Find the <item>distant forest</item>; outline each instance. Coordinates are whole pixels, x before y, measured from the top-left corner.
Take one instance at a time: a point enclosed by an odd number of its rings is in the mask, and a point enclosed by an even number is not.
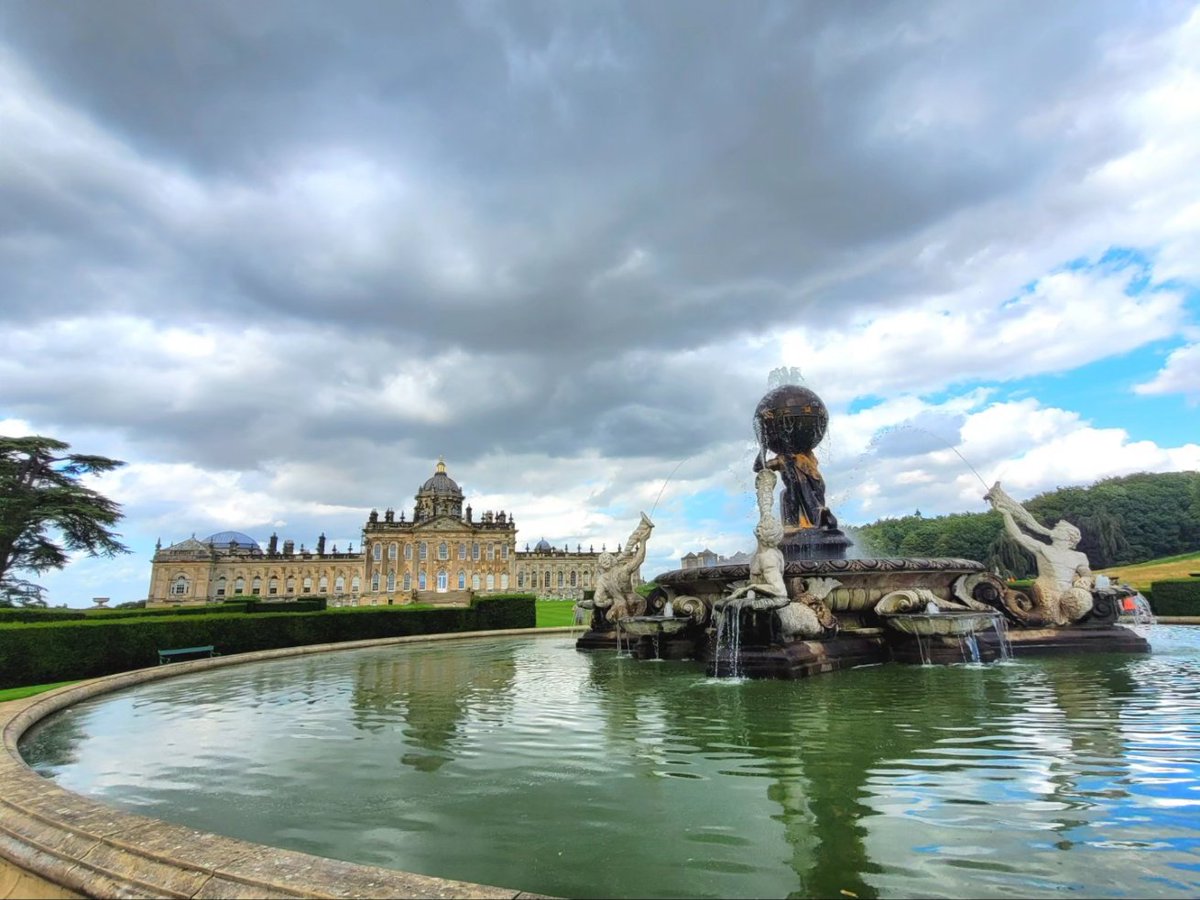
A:
[[[1101,480],[1088,487],[1068,487],[1041,494],[1021,504],[1048,528],[1062,518],[1078,527],[1083,535],[1079,546],[1096,570],[1200,550],[1200,472],[1172,473],[1144,473]],[[924,518],[919,512],[899,519],[884,519],[856,528],[847,528],[865,556],[956,557],[978,560],[1005,577],[1025,578],[1036,574],[1033,558],[1005,534],[1000,516],[995,511]]]

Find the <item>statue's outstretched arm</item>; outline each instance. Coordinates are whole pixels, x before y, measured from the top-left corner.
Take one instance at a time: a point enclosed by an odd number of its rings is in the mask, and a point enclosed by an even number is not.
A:
[[[1048,537],[1052,534],[1051,530],[1042,525],[1020,504],[1003,490],[998,480],[984,496],[985,500],[989,501],[995,509],[1002,512],[1007,511],[1013,518],[1017,522],[1031,532]]]
[[[1022,546],[1035,554],[1039,554],[1045,550],[1045,544],[1032,538],[1023,532],[1015,521],[1011,512],[1005,507],[997,507],[1000,513],[1007,533]]]

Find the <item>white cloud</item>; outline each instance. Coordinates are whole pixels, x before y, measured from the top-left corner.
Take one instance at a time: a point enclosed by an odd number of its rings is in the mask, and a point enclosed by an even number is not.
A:
[[[1200,343],[1194,343],[1176,349],[1169,354],[1163,367],[1150,381],[1139,384],[1134,387],[1135,393],[1146,395],[1155,395],[1177,393],[1186,396],[1193,406],[1200,401]]]

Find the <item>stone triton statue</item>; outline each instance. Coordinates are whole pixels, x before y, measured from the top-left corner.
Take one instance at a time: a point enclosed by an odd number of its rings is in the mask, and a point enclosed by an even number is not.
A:
[[[605,618],[611,623],[627,618],[644,614],[647,601],[636,592],[636,584],[640,567],[646,557],[646,543],[654,526],[650,519],[642,512],[640,521],[625,543],[622,551],[617,554],[605,552],[599,557],[594,596],[590,606],[605,611]],[[582,603],[584,609],[590,604]]]
[[[721,608],[733,601],[741,601],[738,606],[761,610],[775,610],[780,622],[782,632],[787,639],[817,637],[835,622],[821,600],[840,583],[832,579],[811,579],[804,594],[795,601],[790,598],[784,576],[786,562],[779,546],[784,536],[783,525],[773,512],[776,475],[770,468],[760,468],[756,474],[756,490],[760,519],[754,531],[758,547],[750,562],[748,582],[717,602]]]
[[[1063,625],[1080,620],[1093,609],[1092,589],[1094,582],[1087,555],[1075,549],[1081,537],[1079,529],[1065,520],[1060,521],[1050,530],[1036,521],[1028,511],[1002,490],[997,481],[984,497],[1002,516],[1006,532],[1036,559],[1038,575],[1032,588],[1034,608],[1053,624]],[[1050,538],[1048,543],[1030,536],[1026,531]]]

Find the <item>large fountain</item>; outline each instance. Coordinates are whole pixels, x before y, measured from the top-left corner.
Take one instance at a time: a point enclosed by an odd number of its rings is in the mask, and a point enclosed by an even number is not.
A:
[[[953,558],[847,558],[851,543],[826,504],[825,486],[814,451],[829,425],[826,406],[813,391],[795,384],[769,390],[756,407],[754,422],[759,448],[754,464],[759,520],[755,533],[757,548],[750,562],[680,569],[656,575],[657,589],[646,599],[635,593],[634,582],[653,524],[644,516],[619,556],[603,561],[594,599],[583,604],[592,609],[591,628],[577,642],[578,649],[627,648],[638,657],[691,658],[707,661],[711,675],[794,678],[877,662],[987,662],[1013,654],[1103,651],[1148,652],[1144,637],[1117,624],[1122,599],[1134,592],[1093,577],[1086,556],[1075,549],[1081,534],[1067,521],[1046,529],[996,483],[984,497],[1002,516],[1007,532],[1037,560],[1038,576],[1030,592],[1015,591],[977,561]],[[775,488],[781,479],[783,485],[776,514]]]
[[[756,550],[750,563],[665,572],[648,598],[635,589],[654,524],[644,516],[622,547],[600,560],[590,630],[577,645],[608,653],[573,653],[574,636],[557,630],[395,638],[237,654],[110,676],[11,703],[0,711],[0,896],[390,896],[731,897],[1198,896],[1195,805],[1200,779],[1200,639],[1183,626],[1156,627],[1154,655],[1078,651],[1146,651],[1136,631],[1113,624],[1123,591],[1093,580],[1070,526],[1044,527],[995,485],[986,495],[1009,531],[1038,560],[1039,580],[1028,594],[1011,591],[977,562],[954,559],[854,559],[831,511],[812,452],[824,427],[824,409],[810,393],[791,388],[767,394],[759,414]],[[878,666],[881,662],[989,660],[1001,655],[1006,631],[1015,655],[1064,651],[1058,658],[1007,666]],[[861,669],[798,686],[770,679],[710,678],[707,674],[794,677],[857,666]],[[697,661],[646,665],[651,656]]]

